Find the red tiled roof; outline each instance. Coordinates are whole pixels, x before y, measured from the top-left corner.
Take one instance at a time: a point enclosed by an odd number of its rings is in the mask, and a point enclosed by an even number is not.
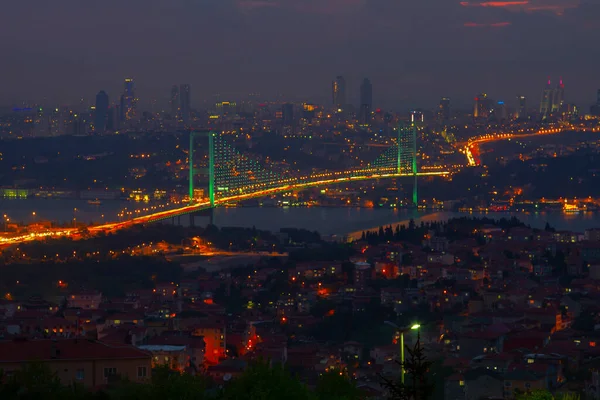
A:
[[[33,361],[48,361],[53,359],[68,360],[89,360],[112,359],[142,359],[150,357],[149,353],[127,345],[112,345],[96,341],[92,341],[85,339],[66,339],[64,340],[17,340],[0,342],[0,363],[9,363]],[[52,357],[55,350],[56,356]]]

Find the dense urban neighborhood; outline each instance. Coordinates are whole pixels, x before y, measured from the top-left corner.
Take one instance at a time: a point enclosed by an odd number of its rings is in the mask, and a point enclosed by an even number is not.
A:
[[[201,379],[202,394],[218,396],[259,370],[285,369],[286,378],[314,391],[324,377],[334,372],[361,398],[377,399],[392,396],[389,383],[400,382],[409,371],[408,360],[417,349],[427,364],[425,375],[431,388],[431,399],[512,399],[529,392],[542,391],[555,394],[579,394],[584,398],[597,399],[599,341],[600,229],[575,232],[530,229],[514,218],[498,220],[463,218],[440,222],[382,227],[351,243],[327,242],[314,232],[293,230],[271,233],[248,229],[148,227],[106,236],[66,242],[56,240],[31,244],[3,254],[6,264],[0,272],[3,299],[0,304],[0,367],[6,379],[40,363],[64,385],[77,384],[89,390],[108,390],[119,382],[150,384],[156,371]],[[202,244],[237,252],[206,257],[193,253]],[[135,236],[147,241],[137,254],[123,235]],[[165,237],[160,245],[148,244],[156,235]],[[71,257],[61,254],[68,245]],[[98,252],[89,250],[95,243]]]

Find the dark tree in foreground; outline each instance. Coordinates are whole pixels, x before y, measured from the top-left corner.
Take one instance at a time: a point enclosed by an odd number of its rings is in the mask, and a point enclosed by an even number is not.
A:
[[[387,389],[389,393],[388,398],[391,400],[425,400],[430,399],[434,391],[434,384],[430,381],[428,376],[432,363],[428,361],[424,353],[424,349],[421,344],[419,335],[413,348],[406,347],[407,356],[404,361],[405,377],[404,384],[401,380],[393,381],[383,377],[383,384]],[[397,362],[402,369],[402,362]]]

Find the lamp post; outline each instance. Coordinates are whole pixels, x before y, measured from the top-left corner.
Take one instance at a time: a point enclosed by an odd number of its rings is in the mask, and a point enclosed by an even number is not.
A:
[[[397,325],[389,321],[385,321],[384,323],[393,327],[399,330],[400,334],[400,347],[401,369],[401,383],[404,384],[405,380],[405,364],[404,333],[409,330],[420,330],[421,325],[416,323],[406,328],[401,328]]]

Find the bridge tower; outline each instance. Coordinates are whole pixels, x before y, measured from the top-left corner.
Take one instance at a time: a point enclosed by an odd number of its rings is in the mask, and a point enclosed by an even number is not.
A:
[[[398,148],[397,159],[397,174],[412,174],[414,178],[412,198],[412,202],[416,207],[418,205],[417,166],[417,148],[416,144],[417,130],[417,126],[414,122],[409,126],[403,123],[400,123],[397,130],[398,131],[397,144]]]
[[[195,138],[198,136],[208,138],[208,156],[209,160],[208,165],[209,184],[208,189],[208,194],[211,208],[215,206],[215,186],[214,155],[214,141],[215,133],[211,131],[191,131],[189,137],[189,153],[188,157],[189,169],[189,194],[190,204],[193,204],[194,194],[194,179],[195,175],[194,162],[194,152]]]

